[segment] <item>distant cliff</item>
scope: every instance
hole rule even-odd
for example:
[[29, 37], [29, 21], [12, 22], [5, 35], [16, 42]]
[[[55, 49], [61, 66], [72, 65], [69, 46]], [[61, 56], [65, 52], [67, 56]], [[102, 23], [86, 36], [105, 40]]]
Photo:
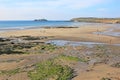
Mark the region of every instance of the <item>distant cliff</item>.
[[46, 19], [36, 19], [33, 21], [49, 21]]
[[96, 18], [92, 17], [89, 17], [85, 18], [75, 18], [71, 19], [71, 21], [78, 22], [87, 22], [100, 23], [109, 23], [113, 24], [116, 23], [120, 23], [120, 18]]

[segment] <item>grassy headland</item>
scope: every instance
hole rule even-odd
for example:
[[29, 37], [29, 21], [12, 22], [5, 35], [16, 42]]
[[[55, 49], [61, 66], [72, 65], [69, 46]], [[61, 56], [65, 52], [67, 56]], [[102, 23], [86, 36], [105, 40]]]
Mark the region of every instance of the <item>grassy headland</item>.
[[88, 17], [84, 17], [86, 18], [82, 17], [80, 18], [75, 18], [71, 19], [71, 21], [80, 22], [87, 22], [100, 23], [112, 23], [110, 24], [116, 23], [120, 23], [120, 18], [100, 18]]

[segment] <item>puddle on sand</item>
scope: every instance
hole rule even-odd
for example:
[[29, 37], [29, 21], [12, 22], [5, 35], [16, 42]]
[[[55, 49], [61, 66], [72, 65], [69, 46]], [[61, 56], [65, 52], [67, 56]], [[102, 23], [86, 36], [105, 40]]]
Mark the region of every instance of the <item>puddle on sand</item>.
[[109, 31], [108, 29], [108, 31], [100, 32], [95, 32], [92, 34], [98, 34], [105, 35], [109, 36], [120, 37], [120, 32]]
[[120, 26], [115, 27], [117, 26], [113, 26], [113, 27], [105, 31], [101, 32], [97, 31], [99, 32], [93, 32], [93, 34], [98, 34], [105, 35], [109, 36], [120, 37], [120, 32], [116, 32], [115, 30], [120, 30]]
[[45, 43], [48, 43], [53, 44], [57, 46], [82, 46], [93, 47], [94, 45], [101, 44], [102, 45], [107, 43], [103, 43], [91, 42], [78, 42], [74, 41], [60, 40], [50, 40]]
[[109, 44], [105, 43], [93, 42], [78, 42], [74, 41], [60, 40], [50, 40], [45, 43], [49, 43], [57, 46], [84, 46], [91, 47], [91, 48], [95, 46], [96, 45], [109, 45], [120, 46], [120, 44]]

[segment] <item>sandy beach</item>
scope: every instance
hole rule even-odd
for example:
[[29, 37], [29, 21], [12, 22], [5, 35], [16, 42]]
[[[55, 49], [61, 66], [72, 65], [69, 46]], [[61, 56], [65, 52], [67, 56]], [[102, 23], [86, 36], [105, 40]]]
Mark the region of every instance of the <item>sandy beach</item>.
[[107, 31], [105, 30], [112, 28], [108, 26], [103, 26], [99, 27], [95, 26], [97, 27], [93, 26], [94, 27], [90, 26], [86, 26], [88, 27], [71, 28], [57, 28], [41, 29], [33, 29], [19, 30], [4, 32], [0, 33], [0, 36], [4, 37], [17, 36], [51, 36], [55, 37], [52, 39], [64, 40], [77, 41], [96, 42], [110, 43], [111, 44], [116, 43], [114, 44], [120, 43], [120, 38], [118, 37], [104, 35], [98, 34], [94, 34], [94, 32], [97, 32], [102, 33], [103, 31]]
[[120, 13], [120, 0], [0, 0], [0, 80], [120, 80]]
[[[118, 36], [113, 36], [102, 34], [100, 34], [106, 31], [110, 31], [108, 30], [113, 28], [112, 27], [106, 26], [96, 27], [98, 26], [83, 26], [85, 27], [73, 28], [43, 28], [19, 30], [8, 31], [0, 33], [1, 40], [0, 45], [1, 45], [0, 50], [1, 50], [0, 61], [0, 80], [23, 80], [23, 79], [27, 80], [31, 80], [29, 76], [28, 76], [31, 71], [32, 70], [36, 69], [35, 65], [39, 63], [44, 61], [48, 61], [51, 59], [53, 59], [55, 63], [63, 66], [66, 65], [69, 67], [75, 71], [72, 74], [76, 75], [70, 80], [120, 80], [119, 74], [120, 76], [119, 63], [120, 60], [119, 55], [119, 51], [120, 47], [118, 46], [110, 45], [113, 44], [120, 44], [120, 37]], [[61, 47], [43, 43], [50, 40], [65, 40], [79, 42], [92, 42], [105, 43], [109, 45], [96, 45], [96, 44], [91, 47], [87, 46], [88, 45], [82, 46], [67, 46]], [[119, 32], [119, 28], [118, 30], [112, 30], [115, 32]], [[53, 78], [49, 80], [57, 80]], [[60, 57], [62, 56], [60, 55], [66, 55], [64, 56]]]

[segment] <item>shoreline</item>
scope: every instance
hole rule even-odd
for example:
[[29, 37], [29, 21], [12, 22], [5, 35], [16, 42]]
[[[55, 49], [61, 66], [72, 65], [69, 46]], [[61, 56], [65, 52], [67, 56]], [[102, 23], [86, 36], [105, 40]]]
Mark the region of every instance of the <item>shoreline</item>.
[[101, 34], [92, 34], [95, 32], [102, 32], [107, 30], [112, 27], [108, 26], [103, 26], [99, 27], [95, 26], [83, 26], [81, 27], [77, 27], [71, 28], [73, 27], [63, 28], [64, 27], [58, 28], [39, 28], [29, 29], [19, 30], [4, 32], [0, 33], [0, 36], [3, 37], [18, 36], [54, 36], [53, 40], [55, 39], [75, 41], [84, 41], [88, 42], [86, 41], [93, 42], [97, 42], [112, 43], [110, 44], [116, 43], [120, 43], [119, 39], [120, 39], [119, 37], [112, 36]]
[[57, 28], [80, 28], [77, 26], [57, 26], [51, 27], [53, 26], [45, 26], [41, 27], [37, 26], [39, 27], [32, 27], [20, 28], [16, 28], [6, 29], [2, 28], [1, 27], [0, 32], [4, 32], [11, 31], [23, 30], [36, 29], [44, 29]]

